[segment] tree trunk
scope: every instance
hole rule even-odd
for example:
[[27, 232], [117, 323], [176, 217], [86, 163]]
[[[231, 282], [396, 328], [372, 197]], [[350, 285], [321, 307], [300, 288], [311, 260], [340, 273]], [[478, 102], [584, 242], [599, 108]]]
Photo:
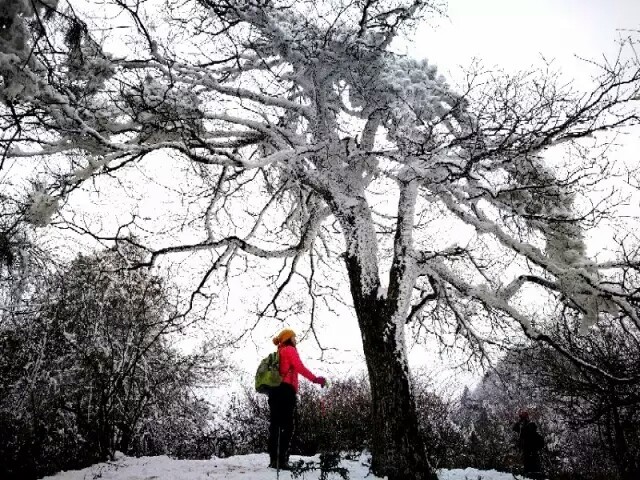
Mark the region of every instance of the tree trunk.
[[614, 446], [615, 444], [614, 456], [619, 472], [621, 480], [638, 480], [638, 474], [636, 462], [632, 457], [625, 435], [624, 429], [620, 417], [618, 406], [618, 397], [614, 394], [610, 400], [611, 404], [611, 410], [614, 433]]
[[349, 218], [342, 217], [341, 222], [347, 241], [347, 250], [345, 258], [355, 309], [359, 324], [372, 392], [372, 472], [379, 477], [387, 476], [389, 480], [438, 480], [436, 475], [427, 458], [424, 439], [419, 428], [415, 402], [411, 391], [408, 366], [403, 346], [399, 340], [405, 332], [397, 332], [396, 323], [390, 318], [395, 309], [386, 305], [386, 299], [378, 297], [379, 278], [377, 274], [377, 252], [371, 245], [375, 236], [371, 222], [371, 232], [363, 232], [363, 225], [367, 224], [368, 208], [362, 207]]
[[372, 398], [373, 432], [372, 455], [372, 471], [379, 476], [387, 475], [389, 480], [404, 479], [436, 480], [437, 478], [427, 460], [424, 440], [418, 426], [416, 407], [410, 386], [407, 366], [397, 354], [398, 346], [394, 340], [396, 335], [391, 332], [385, 332], [384, 328], [375, 328], [374, 323], [382, 324], [386, 323], [372, 318], [363, 338], [363, 342], [371, 386]]
[[124, 422], [122, 422], [119, 427], [120, 431], [120, 437], [117, 448], [120, 451], [125, 454], [130, 454], [130, 447], [133, 436], [133, 430]]

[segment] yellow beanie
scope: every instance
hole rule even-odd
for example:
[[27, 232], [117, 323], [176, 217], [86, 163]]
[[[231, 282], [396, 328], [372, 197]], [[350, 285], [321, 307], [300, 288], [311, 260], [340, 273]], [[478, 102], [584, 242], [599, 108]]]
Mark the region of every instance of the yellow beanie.
[[296, 335], [294, 331], [291, 329], [283, 329], [277, 336], [272, 339], [274, 345], [280, 345], [280, 344], [285, 342], [290, 339]]

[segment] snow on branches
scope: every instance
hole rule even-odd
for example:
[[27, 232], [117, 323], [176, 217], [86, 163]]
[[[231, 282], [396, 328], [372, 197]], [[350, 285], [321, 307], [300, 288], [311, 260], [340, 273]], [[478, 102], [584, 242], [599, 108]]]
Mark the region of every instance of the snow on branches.
[[[188, 250], [225, 249], [223, 265], [239, 251], [267, 258], [290, 259], [293, 272], [300, 257], [337, 236], [348, 270], [357, 311], [368, 304], [400, 332], [407, 321], [424, 317], [424, 306], [431, 303], [465, 335], [481, 339], [472, 323], [479, 308], [494, 319], [508, 317], [530, 335], [534, 328], [526, 313], [514, 310], [525, 285], [533, 285], [583, 314], [585, 327], [594, 323], [600, 313], [634, 315], [627, 292], [605, 285], [594, 262], [586, 257], [582, 217], [575, 211], [576, 192], [583, 188], [577, 175], [562, 177], [545, 163], [545, 154], [552, 147], [638, 120], [629, 105], [638, 95], [640, 76], [637, 63], [607, 66], [593, 92], [581, 95], [557, 85], [551, 76], [529, 74], [513, 77], [470, 71], [467, 85], [453, 87], [427, 61], [408, 58], [391, 51], [392, 38], [430, 7], [425, 1], [345, 2], [340, 10], [332, 3], [197, 0], [171, 4], [157, 26], [150, 23], [143, 4], [114, 1], [112, 6], [131, 18], [127, 39], [100, 47], [83, 21], [66, 12], [67, 35], [58, 35], [44, 22], [40, 38], [28, 38], [21, 19], [0, 32], [4, 104], [11, 111], [4, 115], [3, 159], [81, 157], [47, 185], [48, 196], [33, 194], [30, 210], [34, 224], [45, 224], [58, 206], [53, 199], [69, 196], [76, 186], [104, 175], [125, 175], [124, 167], [154, 153], [185, 159], [207, 180], [213, 192], [193, 220], [203, 233], [201, 241], [149, 249], [152, 257]], [[469, 227], [478, 234], [465, 244], [449, 226], [445, 248], [439, 246], [421, 218], [430, 214]], [[234, 221], [240, 214], [229, 206], [238, 190], [257, 199], [257, 212], [242, 218], [252, 225]], [[29, 68], [22, 68], [20, 53], [28, 42], [41, 42], [45, 36], [50, 47], [35, 49]], [[372, 207], [371, 197], [389, 192], [400, 200], [379, 213]], [[28, 2], [18, 2], [3, 19], [36, 14], [25, 9]], [[512, 255], [519, 270], [505, 275], [503, 261]], [[29, 93], [11, 81], [18, 74], [29, 78], [18, 83], [38, 88]], [[115, 28], [106, 15], [96, 26], [105, 30]], [[335, 230], [324, 223], [335, 218]], [[217, 229], [220, 218], [230, 219]]]

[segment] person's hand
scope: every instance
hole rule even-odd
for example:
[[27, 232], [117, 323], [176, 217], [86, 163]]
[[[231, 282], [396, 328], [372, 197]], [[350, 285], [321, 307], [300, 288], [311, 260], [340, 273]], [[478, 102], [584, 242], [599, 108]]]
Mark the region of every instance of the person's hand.
[[326, 377], [318, 376], [315, 381], [318, 385], [319, 384], [323, 389], [327, 383], [327, 382], [325, 378]]

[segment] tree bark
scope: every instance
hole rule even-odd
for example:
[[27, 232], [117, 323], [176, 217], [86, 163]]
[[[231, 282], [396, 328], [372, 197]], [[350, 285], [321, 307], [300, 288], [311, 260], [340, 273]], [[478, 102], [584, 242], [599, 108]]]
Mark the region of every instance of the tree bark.
[[[353, 214], [359, 218], [343, 216], [340, 220], [347, 242], [347, 251], [345, 258], [356, 313], [362, 337], [372, 395], [372, 472], [379, 477], [387, 476], [389, 480], [437, 480], [437, 476], [428, 461], [424, 439], [419, 427], [415, 402], [411, 390], [409, 372], [403, 345], [398, 341], [404, 332], [397, 332], [397, 325], [390, 315], [398, 310], [388, 305], [385, 298], [378, 298], [379, 278], [377, 274], [377, 258], [367, 258], [367, 254], [377, 257], [375, 249], [368, 245], [355, 245], [364, 242], [371, 241], [371, 235], [363, 235], [363, 225], [369, 225], [374, 239], [373, 223], [367, 222], [368, 207], [362, 206]], [[372, 286], [373, 274], [371, 270], [375, 264], [375, 282]]]
[[[616, 395], [612, 394], [610, 409], [611, 413], [614, 433], [614, 443], [615, 447], [613, 454], [620, 476], [621, 480], [634, 480], [638, 479], [638, 467], [629, 450], [629, 446], [625, 436], [625, 432], [620, 417], [619, 407], [618, 406], [619, 402]], [[610, 386], [611, 391], [614, 386]]]

